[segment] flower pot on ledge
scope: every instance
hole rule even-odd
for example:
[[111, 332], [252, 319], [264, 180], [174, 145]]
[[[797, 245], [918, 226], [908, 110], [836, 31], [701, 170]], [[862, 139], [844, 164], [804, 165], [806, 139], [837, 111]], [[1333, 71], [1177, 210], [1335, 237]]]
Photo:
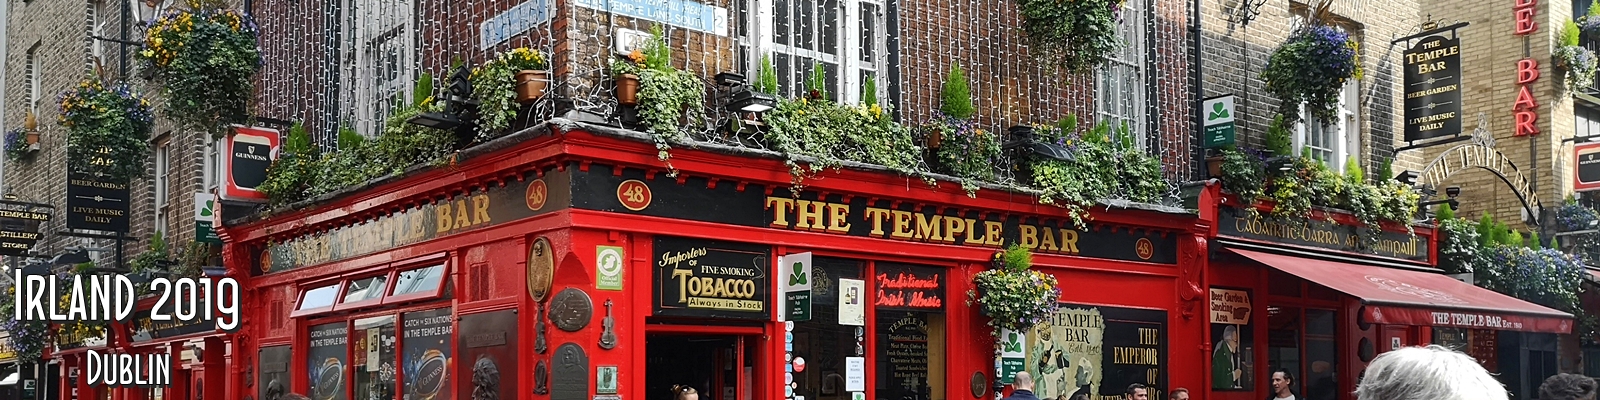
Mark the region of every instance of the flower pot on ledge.
[[1208, 171], [1208, 176], [1212, 178], [1221, 178], [1223, 174], [1222, 169], [1224, 162], [1224, 157], [1220, 155], [1216, 155], [1208, 157], [1205, 159]]
[[526, 104], [536, 101], [543, 96], [548, 84], [549, 72], [545, 70], [521, 70], [515, 74], [517, 100], [519, 103]]
[[40, 139], [40, 134], [37, 132], [27, 132], [25, 136], [25, 143], [31, 146], [39, 143]]
[[638, 100], [637, 96], [640, 84], [639, 77], [634, 74], [623, 74], [616, 77], [616, 96], [619, 104], [629, 106], [637, 105]]

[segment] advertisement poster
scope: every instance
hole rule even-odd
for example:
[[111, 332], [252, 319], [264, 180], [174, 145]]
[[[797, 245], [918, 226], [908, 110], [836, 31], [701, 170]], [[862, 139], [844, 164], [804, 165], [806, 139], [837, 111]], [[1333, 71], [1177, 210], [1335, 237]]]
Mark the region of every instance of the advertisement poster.
[[402, 316], [403, 324], [402, 344], [405, 351], [402, 363], [405, 378], [404, 387], [406, 398], [419, 399], [448, 400], [452, 399], [450, 391], [443, 389], [449, 387], [449, 368], [451, 361], [452, 308], [446, 308], [406, 313]]
[[1050, 320], [1039, 325], [1027, 335], [1028, 349], [1024, 369], [1035, 376], [1035, 394], [1042, 399], [1069, 398], [1076, 394], [1085, 393], [1091, 398], [1119, 394], [1131, 383], [1141, 383], [1156, 389], [1150, 392], [1150, 398], [1163, 398], [1166, 377], [1161, 373], [1166, 367], [1166, 312], [1160, 311], [1064, 304]]
[[314, 400], [346, 400], [345, 384], [346, 378], [344, 373], [348, 339], [348, 324], [341, 322], [314, 326], [309, 329], [310, 344], [307, 359], [308, 364], [307, 371], [310, 384], [309, 396]]
[[1213, 342], [1211, 387], [1215, 390], [1254, 390], [1253, 379], [1253, 357], [1252, 344], [1253, 331], [1250, 327], [1251, 312], [1250, 307], [1250, 291], [1240, 290], [1211, 288], [1210, 293], [1211, 335]]
[[764, 320], [768, 318], [769, 295], [770, 247], [750, 244], [658, 236], [654, 242], [655, 288], [657, 297], [655, 315], [735, 318]]
[[853, 279], [839, 279], [839, 285], [840, 289], [838, 307], [839, 325], [865, 326], [865, 281]]
[[453, 365], [456, 378], [451, 380], [457, 384], [456, 399], [509, 399], [520, 398], [515, 386], [518, 375], [517, 331], [516, 327], [519, 320], [515, 310], [498, 311], [465, 315], [461, 317], [460, 333], [457, 337], [460, 356]]

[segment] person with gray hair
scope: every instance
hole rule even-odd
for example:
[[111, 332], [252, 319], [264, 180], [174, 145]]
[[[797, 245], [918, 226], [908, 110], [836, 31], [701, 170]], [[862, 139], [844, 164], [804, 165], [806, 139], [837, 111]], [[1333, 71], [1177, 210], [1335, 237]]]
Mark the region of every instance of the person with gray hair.
[[1471, 356], [1436, 345], [1431, 345], [1424, 347], [1406, 347], [1379, 355], [1367, 367], [1356, 393], [1358, 400], [1508, 400], [1508, 393], [1504, 386], [1500, 383]]
[[1013, 382], [1014, 391], [1011, 395], [1004, 398], [1003, 400], [1040, 400], [1033, 392], [1034, 382], [1032, 375], [1025, 371], [1016, 372]]
[[1597, 385], [1594, 379], [1579, 374], [1562, 373], [1547, 378], [1539, 388], [1539, 400], [1595, 400]]

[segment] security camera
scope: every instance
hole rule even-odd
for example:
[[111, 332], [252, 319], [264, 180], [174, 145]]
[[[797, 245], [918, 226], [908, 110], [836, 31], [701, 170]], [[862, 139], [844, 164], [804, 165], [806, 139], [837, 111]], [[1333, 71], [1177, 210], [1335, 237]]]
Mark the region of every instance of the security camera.
[[1448, 197], [1453, 198], [1458, 197], [1461, 193], [1461, 188], [1458, 186], [1451, 186], [1446, 188], [1446, 193]]

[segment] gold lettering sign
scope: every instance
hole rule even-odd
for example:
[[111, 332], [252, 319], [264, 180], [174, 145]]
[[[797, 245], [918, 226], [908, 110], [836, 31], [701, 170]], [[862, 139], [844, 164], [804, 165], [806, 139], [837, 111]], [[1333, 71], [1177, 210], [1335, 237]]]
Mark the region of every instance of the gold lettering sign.
[[[848, 204], [768, 196], [765, 202], [766, 209], [770, 212], [769, 227], [839, 234], [849, 234], [855, 223], [864, 223], [868, 228], [866, 236], [906, 241], [998, 248], [1006, 245], [1004, 222], [937, 214], [933, 214], [868, 206], [863, 208], [860, 220], [851, 221], [852, 205]], [[1062, 226], [1018, 224], [1019, 244], [1037, 252], [1055, 254], [1080, 255], [1078, 244], [1081, 231]]]

